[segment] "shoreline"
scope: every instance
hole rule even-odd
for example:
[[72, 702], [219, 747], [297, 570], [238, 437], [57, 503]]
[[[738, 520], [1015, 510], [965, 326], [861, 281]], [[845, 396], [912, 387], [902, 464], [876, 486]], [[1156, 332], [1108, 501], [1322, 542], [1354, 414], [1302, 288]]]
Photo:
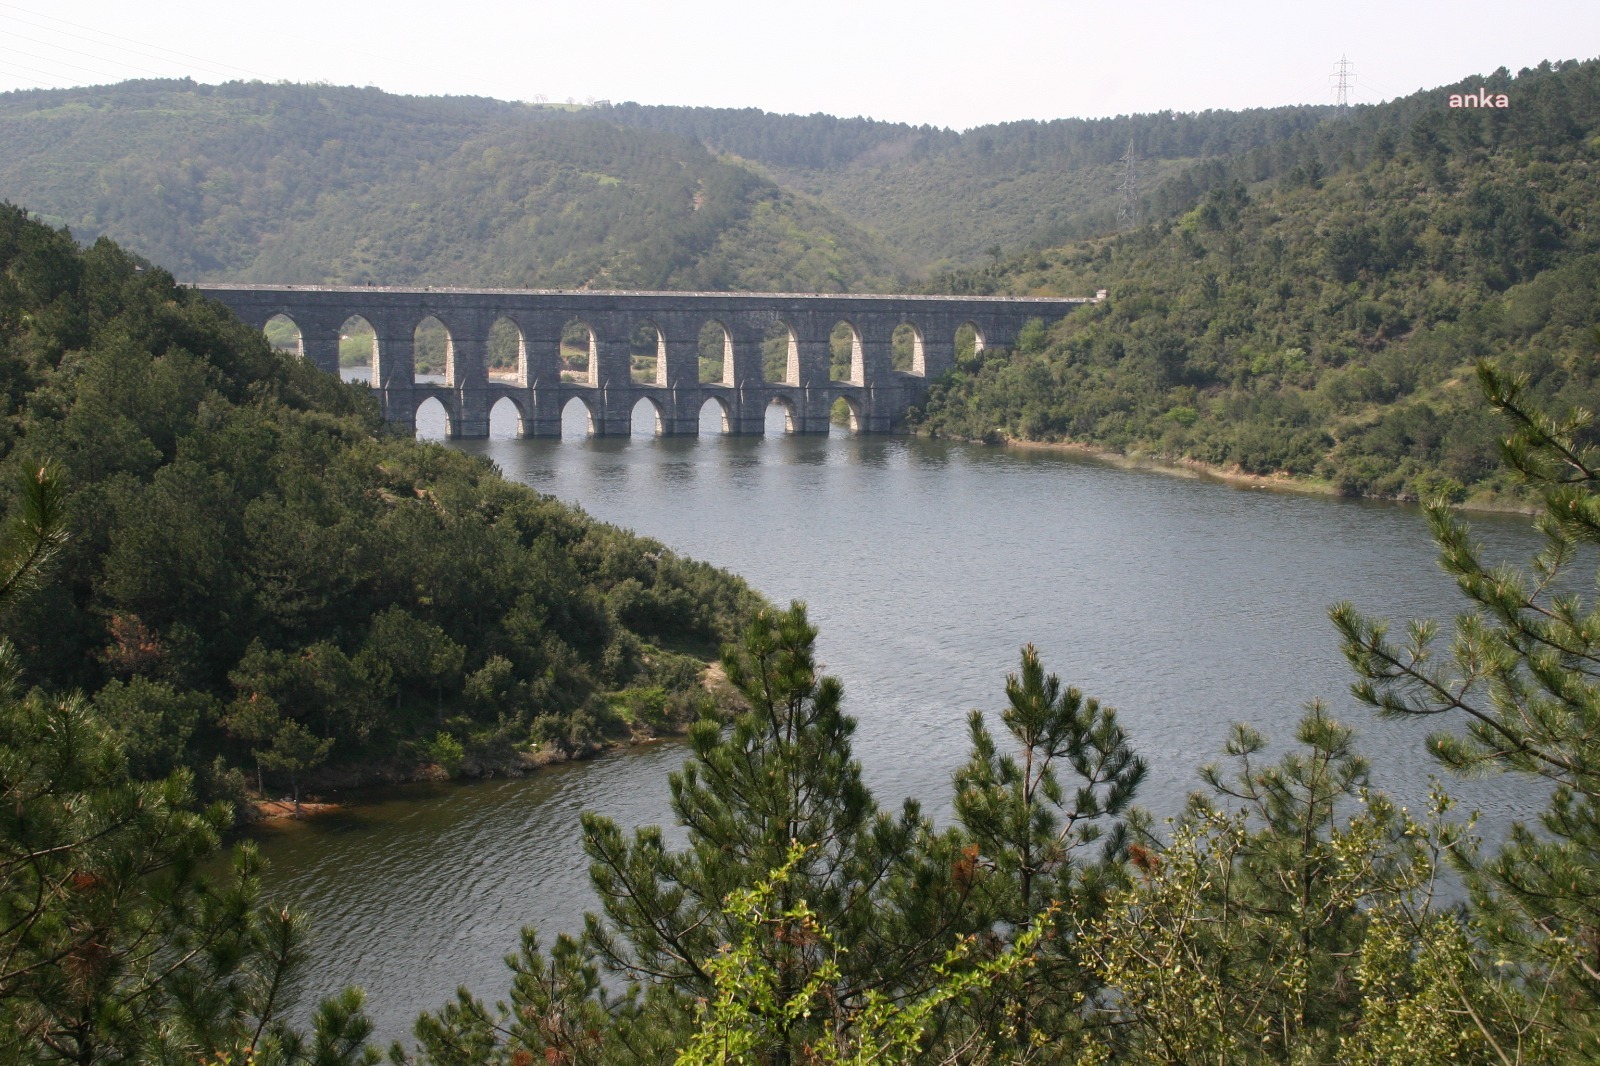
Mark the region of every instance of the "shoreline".
[[[1281, 473], [1272, 475], [1251, 474], [1237, 468], [1221, 467], [1198, 460], [1126, 454], [1088, 443], [1073, 441], [1032, 441], [1003, 437], [997, 443], [1000, 447], [1022, 451], [1051, 451], [1072, 453], [1122, 469], [1145, 471], [1186, 478], [1220, 482], [1234, 487], [1338, 498], [1357, 498], [1389, 503], [1418, 505], [1421, 501], [1377, 496], [1347, 497], [1326, 481]], [[1536, 506], [1517, 502], [1488, 499], [1476, 500], [1470, 498], [1452, 506], [1457, 511], [1497, 514], [1533, 515], [1539, 512]], [[990, 442], [968, 440], [962, 443], [983, 444]]]
[[243, 824], [249, 825], [281, 820], [304, 820], [339, 809], [343, 804], [309, 799], [304, 799], [300, 802], [297, 816], [294, 801], [285, 799], [253, 799], [248, 803], [253, 815]]
[[[694, 722], [671, 723], [662, 728], [634, 727], [627, 734], [571, 750], [556, 746], [517, 750], [504, 762], [469, 762], [454, 775], [438, 763], [419, 763], [405, 767], [389, 764], [367, 764], [336, 768], [308, 782], [297, 818], [293, 799], [260, 797], [253, 793], [236, 809], [234, 832], [276, 822], [302, 821], [344, 809], [345, 801], [326, 798], [346, 792], [425, 783], [527, 777], [549, 766], [578, 762], [586, 762], [629, 749], [687, 737]], [[739, 700], [719, 662], [705, 662], [700, 684], [726, 716]]]
[[[521, 752], [517, 758], [507, 763], [476, 767], [473, 771], [451, 775], [441, 765], [429, 763], [419, 764], [408, 771], [385, 767], [370, 773], [353, 772], [339, 778], [337, 784], [327, 785], [310, 793], [300, 801], [300, 814], [296, 817], [293, 799], [268, 799], [253, 796], [240, 805], [231, 834], [245, 834], [266, 826], [309, 820], [341, 811], [353, 804], [359, 806], [362, 792], [431, 783], [486, 781], [497, 778], [511, 779], [531, 776], [548, 767], [573, 763], [588, 762], [635, 748], [686, 738], [689, 730], [685, 729], [659, 733], [638, 733], [625, 738], [613, 739], [577, 752], [545, 751]], [[353, 793], [348, 800], [343, 793]]]
[[362, 791], [421, 784], [527, 777], [549, 766], [589, 761], [632, 748], [687, 736], [687, 728], [679, 732], [646, 734], [640, 733], [624, 738], [616, 738], [573, 753], [557, 749], [518, 752], [515, 758], [503, 763], [475, 765], [470, 771], [452, 774], [436, 763], [421, 763], [405, 769], [389, 766], [344, 767], [319, 787], [314, 785], [300, 803], [300, 813], [297, 818], [293, 799], [250, 797], [236, 812], [235, 832], [278, 822], [305, 821], [345, 809], [348, 804], [342, 797], [344, 793], [355, 793], [354, 802], [359, 804]]

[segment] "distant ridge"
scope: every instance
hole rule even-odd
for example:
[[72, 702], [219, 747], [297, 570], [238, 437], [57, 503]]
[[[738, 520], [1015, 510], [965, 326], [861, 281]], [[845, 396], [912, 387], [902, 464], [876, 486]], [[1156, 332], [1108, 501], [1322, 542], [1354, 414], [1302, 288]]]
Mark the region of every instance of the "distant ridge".
[[1177, 173], [1198, 161], [1276, 143], [1324, 120], [1326, 108], [1011, 123], [961, 132], [868, 120], [624, 104], [577, 108], [521, 104], [470, 97], [405, 98], [370, 89], [237, 82], [215, 86], [180, 80], [0, 94], [0, 195], [89, 241], [105, 234], [183, 276], [208, 280], [864, 291], [900, 288], [933, 268], [991, 259], [994, 252], [1105, 229], [1115, 211], [1112, 166], [1132, 136], [1161, 176]]
[[597, 121], [586, 114], [481, 99], [397, 97], [370, 89], [240, 83], [213, 86], [172, 81], [0, 94], [0, 196], [89, 241], [106, 234], [179, 275], [209, 281], [577, 286], [712, 289], [870, 290], [898, 286], [908, 272], [886, 244], [826, 208], [738, 165], [721, 162], [688, 138]]
[[207, 281], [856, 292], [941, 288], [959, 273], [1026, 251], [1116, 231], [1122, 156], [1131, 142], [1146, 168], [1140, 218], [1175, 217], [1226, 184], [1324, 177], [1392, 152], [1399, 137], [1428, 136], [1449, 93], [1510, 82], [1504, 70], [1371, 107], [1308, 106], [1002, 123], [961, 132], [866, 119], [617, 103], [582, 107], [513, 103], [475, 97], [405, 97], [365, 88], [235, 82], [212, 87], [185, 80], [0, 94], [0, 196], [89, 241], [105, 234], [183, 276]]

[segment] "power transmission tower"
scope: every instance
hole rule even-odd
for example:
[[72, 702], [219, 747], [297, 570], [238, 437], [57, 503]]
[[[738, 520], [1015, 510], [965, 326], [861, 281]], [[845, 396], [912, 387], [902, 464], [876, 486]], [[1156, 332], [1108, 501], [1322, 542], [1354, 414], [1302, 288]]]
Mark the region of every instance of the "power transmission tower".
[[1349, 91], [1355, 81], [1356, 76], [1346, 56], [1342, 54], [1334, 73], [1329, 75], [1330, 80], [1334, 81], [1336, 92], [1336, 102], [1342, 113], [1348, 110], [1349, 102]]
[[1125, 231], [1137, 228], [1141, 189], [1139, 161], [1134, 150], [1134, 143], [1131, 138], [1128, 148], [1120, 160], [1123, 164], [1123, 176], [1118, 188], [1121, 195], [1121, 201], [1118, 212], [1118, 229]]

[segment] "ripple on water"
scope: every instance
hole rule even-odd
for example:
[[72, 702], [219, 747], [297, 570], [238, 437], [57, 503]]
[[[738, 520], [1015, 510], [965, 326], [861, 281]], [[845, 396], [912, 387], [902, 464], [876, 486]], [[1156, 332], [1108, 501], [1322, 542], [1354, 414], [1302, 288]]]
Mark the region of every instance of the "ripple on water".
[[[1117, 709], [1152, 772], [1142, 801], [1160, 813], [1175, 812], [1235, 720], [1252, 722], [1282, 747], [1308, 699], [1319, 696], [1359, 731], [1377, 781], [1414, 806], [1424, 801], [1432, 766], [1421, 747], [1429, 723], [1379, 721], [1353, 702], [1326, 606], [1345, 597], [1377, 615], [1449, 617], [1459, 607], [1453, 583], [1438, 571], [1420, 514], [1412, 508], [1239, 490], [1217, 483], [1123, 470], [1062, 453], [1017, 452], [894, 438], [729, 439], [584, 441], [570, 411], [567, 440], [462, 442], [455, 446], [489, 456], [505, 474], [691, 555], [737, 571], [775, 602], [804, 598], [820, 631], [818, 655], [845, 683], [846, 707], [859, 721], [855, 749], [881, 802], [916, 796], [933, 817], [948, 818], [951, 775], [967, 756], [967, 710], [997, 711], [1021, 644], [1035, 642], [1049, 670]], [[557, 931], [576, 931], [592, 904], [577, 825], [582, 810], [600, 810], [627, 828], [669, 821], [666, 776], [684, 757], [680, 745], [661, 744], [515, 781], [378, 793], [340, 816], [268, 835], [271, 892], [306, 908], [318, 932], [303, 1002], [352, 981], [367, 986], [383, 1039], [404, 1035], [417, 1010], [440, 1006], [461, 982], [493, 998], [508, 984], [500, 958], [515, 948], [518, 927], [536, 922], [547, 944]], [[1535, 793], [1506, 778], [1451, 785], [1499, 831]], [[1482, 517], [1473, 526], [1495, 559], [1525, 557], [1532, 544], [1525, 519]]]

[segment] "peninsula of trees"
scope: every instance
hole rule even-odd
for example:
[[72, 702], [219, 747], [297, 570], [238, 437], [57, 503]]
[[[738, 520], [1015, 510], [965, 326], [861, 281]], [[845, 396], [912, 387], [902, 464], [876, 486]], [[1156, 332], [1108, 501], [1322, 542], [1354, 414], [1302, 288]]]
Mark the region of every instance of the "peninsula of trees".
[[82, 693], [119, 738], [135, 777], [156, 779], [180, 768], [193, 772], [203, 795], [236, 799], [268, 773], [283, 791], [307, 769], [325, 763], [351, 780], [376, 774], [410, 775], [419, 766], [510, 768], [535, 748], [545, 757], [571, 757], [631, 733], [682, 727], [700, 715], [702, 669], [759, 602], [742, 581], [502, 480], [483, 459], [390, 435], [364, 388], [349, 386], [284, 353], [213, 304], [105, 240], [83, 252], [69, 236], [0, 206], [0, 374], [7, 406], [0, 432], [0, 482], [14, 487], [20, 473], [48, 467], [59, 484], [68, 537], [49, 587], [15, 608], [9, 628], [22, 684]]

